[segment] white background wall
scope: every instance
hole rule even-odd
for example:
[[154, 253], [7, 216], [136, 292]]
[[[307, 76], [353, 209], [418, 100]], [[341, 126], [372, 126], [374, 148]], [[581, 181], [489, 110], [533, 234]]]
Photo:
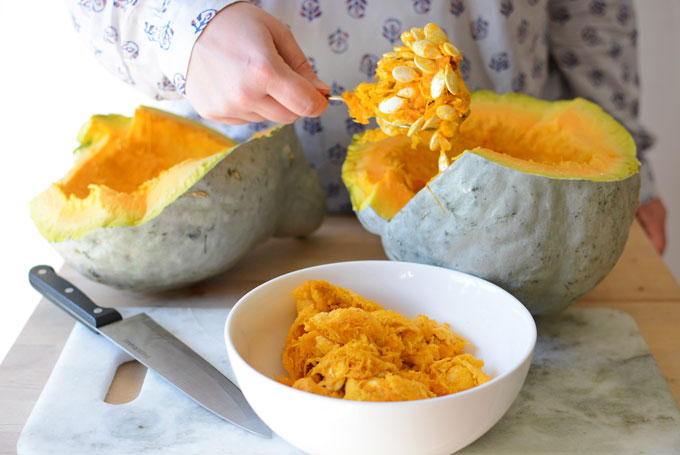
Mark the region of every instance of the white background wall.
[[[4, 356], [39, 300], [39, 295], [28, 285], [27, 272], [32, 265], [46, 263], [58, 268], [63, 261], [38, 233], [29, 217], [28, 202], [51, 182], [62, 177], [72, 164], [71, 150], [76, 146], [75, 136], [80, 125], [94, 113], [118, 113], [130, 115], [137, 104], [154, 104], [111, 76], [97, 64], [87, 48], [77, 37], [62, 2], [42, 0], [30, 2], [5, 0], [0, 3], [0, 150], [2, 154], [0, 184], [0, 242], [0, 270], [3, 296], [0, 300], [0, 360]], [[657, 174], [659, 187], [669, 209], [669, 247], [665, 259], [680, 282], [680, 154], [680, 32], [676, 26], [680, 23], [680, 2], [676, 0], [638, 0], [642, 57], [642, 117], [659, 139], [651, 161]]]
[[32, 265], [47, 264], [58, 269], [64, 261], [37, 231], [30, 218], [28, 202], [51, 183], [62, 177], [72, 165], [71, 151], [78, 145], [75, 138], [80, 126], [94, 113], [117, 113], [131, 115], [138, 104], [154, 104], [112, 76], [97, 63], [94, 57], [72, 28], [70, 16], [61, 0], [16, 1], [0, 0], [0, 151], [1, 155], [0, 200], [1, 257], [0, 274], [4, 298], [0, 298], [0, 360], [4, 356], [41, 297], [28, 284], [27, 273]]

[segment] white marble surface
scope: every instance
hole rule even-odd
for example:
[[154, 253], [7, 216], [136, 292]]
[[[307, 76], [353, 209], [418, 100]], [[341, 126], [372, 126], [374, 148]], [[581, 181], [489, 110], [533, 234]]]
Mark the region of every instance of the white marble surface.
[[[138, 398], [129, 403], [117, 406], [103, 402], [118, 365], [132, 359], [112, 343], [78, 323], [71, 334], [59, 359], [21, 435], [18, 445], [18, 454], [118, 455], [135, 453], [150, 454], [263, 454], [296, 454], [300, 452], [276, 436], [268, 440], [251, 434], [228, 423], [205, 410], [152, 371], [148, 371]], [[211, 363], [233, 381], [234, 377], [229, 365], [222, 335], [228, 309], [146, 308], [145, 312]], [[124, 318], [140, 311], [140, 309], [121, 308]]]
[[531, 368], [520, 394], [506, 415], [484, 436], [463, 451], [472, 454], [646, 454], [661, 455], [680, 454], [680, 409], [635, 323], [627, 314], [616, 310], [600, 308], [569, 309], [558, 317], [537, 319], [538, 337]]
[[[680, 410], [632, 319], [615, 309], [568, 309], [559, 318], [539, 320], [539, 337], [533, 363], [524, 388], [506, 416], [488, 433], [460, 453], [491, 454], [591, 453], [596, 454], [680, 454]], [[79, 325], [73, 331], [51, 376], [23, 431], [18, 446], [19, 454], [119, 454], [136, 452], [147, 454], [288, 454], [300, 452], [278, 437], [268, 440], [252, 435], [225, 422], [203, 409], [152, 372], [148, 373], [138, 399], [123, 405], [111, 405], [103, 401], [117, 366], [130, 358], [104, 339]], [[233, 380], [222, 338], [223, 327], [228, 309], [153, 308], [146, 311], [158, 322], [176, 335]], [[129, 315], [140, 310], [127, 309], [124, 314]]]

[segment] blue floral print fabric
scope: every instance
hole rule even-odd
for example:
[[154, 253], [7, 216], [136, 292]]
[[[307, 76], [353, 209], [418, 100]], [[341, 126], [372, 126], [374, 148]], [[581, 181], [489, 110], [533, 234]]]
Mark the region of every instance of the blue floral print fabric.
[[[639, 89], [635, 11], [630, 0], [253, 0], [253, 4], [267, 11], [289, 26], [318, 76], [330, 86], [332, 94], [340, 94], [362, 82], [374, 80], [376, 64], [382, 54], [397, 44], [402, 31], [434, 21], [443, 28], [465, 57], [460, 68], [469, 90], [489, 89], [499, 93], [519, 92], [550, 100], [580, 96], [594, 101], [625, 125], [637, 142], [639, 159], [643, 162], [641, 202], [657, 197], [654, 182], [643, 152], [651, 146], [652, 139], [638, 123]], [[195, 118], [199, 118], [184, 98], [187, 68], [194, 43], [211, 19], [234, 1], [211, 0], [67, 0], [74, 26], [89, 44], [99, 61], [128, 84], [156, 99], [174, 101], [167, 109]], [[343, 103], [332, 102], [321, 118], [304, 118], [296, 121], [296, 128], [308, 158], [324, 184], [330, 212], [351, 210], [349, 199], [340, 177], [340, 169], [353, 134], [364, 130], [365, 126], [353, 122]], [[199, 119], [235, 139], [243, 140], [272, 125], [267, 121], [235, 127]]]

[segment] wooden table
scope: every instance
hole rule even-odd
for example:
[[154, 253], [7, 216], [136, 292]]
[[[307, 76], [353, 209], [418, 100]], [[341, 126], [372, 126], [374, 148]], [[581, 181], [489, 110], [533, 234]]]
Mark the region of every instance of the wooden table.
[[[314, 235], [306, 239], [273, 239], [258, 247], [233, 269], [218, 277], [185, 290], [153, 296], [115, 290], [87, 280], [66, 266], [60, 272], [79, 287], [95, 301], [104, 306], [172, 306], [181, 301], [186, 304], [187, 298], [198, 307], [215, 307], [234, 302], [248, 290], [265, 281], [286, 272], [323, 263], [353, 260], [386, 259], [378, 238], [364, 230], [354, 216], [330, 216]], [[623, 255], [608, 277], [575, 305], [609, 307], [625, 311], [634, 318], [671, 389], [676, 401], [680, 401], [680, 288], [645, 236], [638, 224], [634, 223]], [[52, 304], [42, 299], [0, 367], [0, 454], [16, 453], [16, 443], [23, 427], [55, 363], [74, 324], [72, 319]]]

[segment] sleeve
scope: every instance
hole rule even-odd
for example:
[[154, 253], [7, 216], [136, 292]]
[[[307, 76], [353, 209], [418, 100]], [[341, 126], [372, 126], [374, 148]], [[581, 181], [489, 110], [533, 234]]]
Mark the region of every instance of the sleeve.
[[549, 39], [551, 56], [574, 96], [579, 96], [595, 102], [627, 128], [636, 142], [638, 158], [642, 164], [640, 169], [642, 184], [639, 202], [644, 203], [658, 197], [652, 173], [644, 152], [653, 145], [653, 137], [640, 125], [638, 116], [639, 90], [637, 35], [635, 12], [632, 0], [595, 0], [589, 1], [549, 0]]
[[200, 34], [217, 12], [238, 0], [66, 0], [74, 28], [89, 45], [92, 51], [102, 65], [125, 82], [156, 100], [181, 98], [184, 94], [186, 74], [193, 46]]

